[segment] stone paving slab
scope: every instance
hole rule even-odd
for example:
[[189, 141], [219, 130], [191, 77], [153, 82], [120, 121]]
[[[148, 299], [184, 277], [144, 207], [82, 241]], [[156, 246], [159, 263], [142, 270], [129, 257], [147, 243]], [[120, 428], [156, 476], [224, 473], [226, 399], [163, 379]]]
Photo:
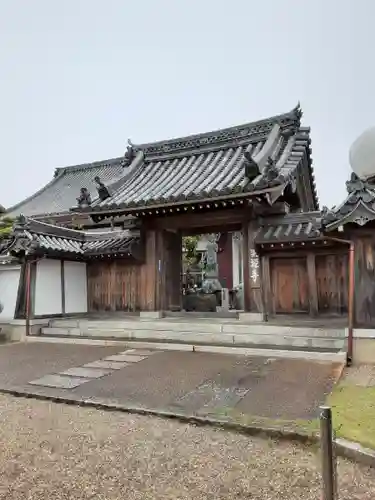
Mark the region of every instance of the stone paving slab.
[[90, 362], [98, 360], [110, 355], [115, 354], [124, 350], [124, 346], [108, 347], [68, 344], [62, 344], [40, 343], [35, 344], [29, 343], [15, 343], [0, 346], [0, 386], [4, 388], [25, 384], [32, 380], [40, 378], [46, 375], [59, 373], [68, 369], [82, 366]]
[[123, 354], [130, 355], [145, 356], [149, 356], [158, 352], [157, 350], [136, 349], [135, 349], [130, 349], [119, 353], [120, 355]]
[[59, 375], [65, 375], [86, 378], [93, 379], [100, 378], [109, 374], [112, 373], [112, 370], [96, 368], [75, 367], [59, 373], [61, 374]]
[[105, 358], [105, 361], [110, 361], [121, 362], [134, 363], [146, 359], [146, 356], [141, 356], [137, 355], [134, 353], [123, 353], [125, 354], [120, 354], [109, 356]]
[[91, 362], [84, 365], [84, 367], [91, 368], [99, 368], [115, 370], [119, 370], [127, 366], [129, 364], [125, 362], [113, 361], [107, 360], [106, 358], [104, 359]]
[[89, 381], [91, 379], [83, 378], [66, 376], [56, 375], [48, 375], [39, 379], [29, 382], [29, 384], [38, 386], [42, 386], [54, 388], [67, 389], [72, 389], [77, 387]]
[[344, 376], [342, 382], [344, 384], [355, 385], [365, 387], [375, 387], [375, 366], [369, 365], [362, 365], [360, 366], [354, 366], [347, 368], [344, 372]]

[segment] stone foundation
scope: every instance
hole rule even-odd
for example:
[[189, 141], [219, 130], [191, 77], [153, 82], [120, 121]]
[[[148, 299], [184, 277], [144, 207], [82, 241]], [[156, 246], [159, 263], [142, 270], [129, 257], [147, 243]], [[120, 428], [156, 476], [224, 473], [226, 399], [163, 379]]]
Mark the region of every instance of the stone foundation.
[[[17, 342], [25, 340], [26, 336], [26, 320], [22, 319], [23, 320], [13, 320], [6, 324], [2, 326], [2, 333], [4, 333], [7, 341]], [[30, 327], [29, 331], [30, 335], [39, 335], [41, 332], [41, 328], [48, 326], [50, 319], [46, 318], [47, 319], [33, 319], [29, 321]]]

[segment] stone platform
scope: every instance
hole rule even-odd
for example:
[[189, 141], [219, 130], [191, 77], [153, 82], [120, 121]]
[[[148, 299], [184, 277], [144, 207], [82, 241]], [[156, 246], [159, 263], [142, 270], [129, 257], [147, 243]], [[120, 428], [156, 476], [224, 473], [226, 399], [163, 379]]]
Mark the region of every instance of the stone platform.
[[80, 318], [52, 319], [48, 325], [41, 328], [40, 332], [42, 337], [48, 339], [56, 338], [78, 340], [88, 339], [105, 340], [121, 340], [125, 342], [137, 343], [136, 348], [143, 343], [149, 347], [153, 345], [160, 349], [170, 349], [174, 347], [178, 350], [192, 349], [197, 350], [210, 346], [214, 348], [224, 348], [253, 349], [258, 350], [253, 354], [259, 354], [264, 350], [266, 356], [271, 355], [268, 351], [281, 351], [289, 353], [286, 357], [305, 357], [304, 353], [314, 353], [318, 355], [324, 355], [333, 361], [336, 355], [345, 351], [345, 328], [339, 326], [329, 327], [316, 326], [312, 324], [298, 326], [294, 325], [253, 322], [251, 323], [234, 318], [185, 316], [159, 317], [139, 317], [134, 316], [121, 319], [117, 317], [104, 319]]

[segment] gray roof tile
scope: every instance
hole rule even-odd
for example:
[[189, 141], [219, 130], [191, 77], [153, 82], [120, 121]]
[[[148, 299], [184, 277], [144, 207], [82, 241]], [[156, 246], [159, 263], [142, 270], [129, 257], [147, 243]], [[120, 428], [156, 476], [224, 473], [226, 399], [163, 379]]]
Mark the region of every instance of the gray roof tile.
[[348, 195], [344, 201], [338, 206], [330, 210], [326, 207], [322, 208], [323, 226], [327, 231], [336, 229], [348, 223], [353, 223], [362, 226], [375, 219], [375, 185], [374, 181], [361, 181], [353, 172], [351, 178], [346, 184]]
[[[303, 160], [307, 158], [310, 174], [313, 181], [310, 153], [310, 144], [309, 129], [300, 126], [301, 110], [297, 107], [289, 113], [245, 125], [199, 135], [149, 144], [134, 146], [134, 152], [137, 156], [138, 166], [130, 169], [130, 173], [123, 182], [119, 181], [111, 197], [103, 201], [95, 199], [88, 211], [102, 211], [119, 208], [124, 209], [145, 206], [149, 207], [174, 203], [179, 201], [204, 199], [218, 196], [264, 189], [272, 185], [266, 173], [267, 168], [264, 162], [270, 158], [277, 169], [277, 178], [273, 179], [273, 185], [288, 183]], [[249, 184], [245, 178], [244, 157], [245, 150], [249, 152], [258, 165], [264, 164], [260, 174]], [[314, 192], [314, 203], [318, 206], [316, 192]], [[139, 152], [143, 155], [143, 161], [139, 162]]]
[[255, 239], [256, 244], [261, 245], [292, 242], [303, 242], [313, 240], [320, 239], [321, 217], [321, 212], [315, 212], [293, 213], [283, 216], [272, 218], [265, 218], [261, 221], [261, 225], [256, 234]]
[[125, 173], [122, 164], [123, 158], [116, 158], [108, 160], [75, 166], [56, 169], [54, 178], [40, 190], [28, 198], [15, 205], [7, 210], [7, 215], [11, 217], [15, 217], [21, 214], [34, 217], [49, 214], [54, 214], [68, 212], [72, 207], [76, 205], [76, 199], [79, 195], [80, 187], [87, 187], [94, 198], [96, 195], [96, 191], [94, 183], [94, 177], [98, 175], [105, 184], [111, 183], [119, 179]]
[[106, 254], [111, 254], [132, 255], [135, 247], [137, 248], [141, 239], [128, 231], [113, 231], [102, 233], [93, 233], [69, 229], [49, 224], [39, 221], [33, 219], [27, 218], [19, 224], [15, 225], [12, 237], [6, 246], [4, 244], [4, 251], [17, 254], [26, 250], [30, 253], [40, 252], [48, 254], [55, 253], [73, 256], [90, 257], [100, 256]]

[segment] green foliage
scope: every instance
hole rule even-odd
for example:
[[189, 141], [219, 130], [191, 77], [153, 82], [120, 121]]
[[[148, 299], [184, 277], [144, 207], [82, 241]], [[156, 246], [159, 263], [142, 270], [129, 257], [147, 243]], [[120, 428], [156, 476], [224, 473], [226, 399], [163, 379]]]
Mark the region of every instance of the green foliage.
[[199, 242], [200, 236], [201, 235], [197, 235], [193, 236], [189, 236], [183, 237], [182, 243], [183, 251], [183, 259], [187, 266], [189, 266], [197, 263], [198, 257], [197, 251], [196, 251], [198, 240]]
[[12, 230], [13, 225], [14, 221], [12, 218], [6, 217], [4, 217], [0, 219], [0, 240], [4, 239], [8, 237]]

